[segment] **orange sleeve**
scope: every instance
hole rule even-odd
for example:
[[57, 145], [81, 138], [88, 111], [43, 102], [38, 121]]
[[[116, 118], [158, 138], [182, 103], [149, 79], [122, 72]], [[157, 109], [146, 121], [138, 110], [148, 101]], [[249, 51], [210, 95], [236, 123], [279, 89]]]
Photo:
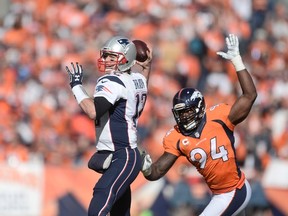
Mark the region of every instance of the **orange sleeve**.
[[210, 110], [213, 110], [214, 108], [213, 115], [216, 116], [218, 118], [222, 119], [226, 125], [227, 125], [230, 130], [234, 131], [235, 125], [230, 121], [228, 117], [232, 106], [224, 103], [221, 103], [217, 105], [210, 108]]
[[177, 147], [177, 143], [180, 138], [176, 130], [174, 128], [167, 132], [167, 133], [163, 139], [163, 143], [164, 151], [172, 154], [178, 157], [181, 156], [181, 152], [179, 151]]
[[230, 121], [228, 117], [232, 106], [227, 104], [223, 104], [223, 109], [224, 107], [225, 112], [223, 112], [225, 115], [224, 119], [226, 120], [225, 122], [229, 129], [233, 131], [234, 131], [235, 125]]

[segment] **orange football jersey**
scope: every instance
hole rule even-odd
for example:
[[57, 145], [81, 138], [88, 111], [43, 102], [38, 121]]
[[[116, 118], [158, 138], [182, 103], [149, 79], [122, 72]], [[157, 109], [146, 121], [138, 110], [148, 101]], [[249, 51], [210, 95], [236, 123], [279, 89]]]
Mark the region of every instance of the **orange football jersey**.
[[237, 164], [234, 145], [234, 139], [233, 132], [235, 127], [228, 118], [231, 106], [226, 104], [219, 104], [206, 109], [206, 122], [202, 130], [199, 134], [199, 139], [191, 136], [184, 136], [178, 131], [177, 126], [170, 130], [163, 139], [163, 144], [165, 152], [167, 152], [177, 156], [184, 156], [196, 167], [198, 171], [204, 178], [209, 187], [213, 193], [218, 194], [228, 192], [240, 187], [244, 184], [245, 176], [240, 170]]

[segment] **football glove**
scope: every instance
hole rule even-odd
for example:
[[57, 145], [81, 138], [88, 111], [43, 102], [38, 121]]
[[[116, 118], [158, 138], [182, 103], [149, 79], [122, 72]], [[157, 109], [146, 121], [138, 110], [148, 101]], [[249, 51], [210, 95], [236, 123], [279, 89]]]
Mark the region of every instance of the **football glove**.
[[227, 52], [223, 52], [221, 51], [217, 52], [217, 55], [219, 55], [224, 58], [231, 61], [233, 64], [237, 72], [245, 69], [245, 67], [242, 61], [239, 50], [239, 44], [238, 37], [233, 34], [229, 34], [229, 36], [225, 39], [228, 51]]
[[70, 84], [71, 88], [72, 88], [77, 85], [82, 85], [83, 77], [83, 72], [82, 65], [79, 65], [77, 61], [76, 64], [76, 68], [72, 62], [71, 63], [73, 71], [72, 73], [69, 68], [67, 67], [69, 66], [66, 66], [66, 70], [69, 76], [70, 82]]
[[152, 171], [151, 169], [152, 161], [151, 156], [144, 151], [143, 151], [141, 155], [142, 159], [142, 166], [141, 170], [144, 176], [148, 176], [150, 175]]

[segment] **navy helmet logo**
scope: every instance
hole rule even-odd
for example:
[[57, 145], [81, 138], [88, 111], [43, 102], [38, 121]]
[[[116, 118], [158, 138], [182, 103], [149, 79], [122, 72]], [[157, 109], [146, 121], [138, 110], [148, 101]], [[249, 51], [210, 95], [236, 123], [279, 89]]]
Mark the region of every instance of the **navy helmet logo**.
[[123, 48], [126, 48], [127, 45], [130, 44], [129, 40], [124, 38], [122, 39], [118, 39], [117, 42], [122, 45]]

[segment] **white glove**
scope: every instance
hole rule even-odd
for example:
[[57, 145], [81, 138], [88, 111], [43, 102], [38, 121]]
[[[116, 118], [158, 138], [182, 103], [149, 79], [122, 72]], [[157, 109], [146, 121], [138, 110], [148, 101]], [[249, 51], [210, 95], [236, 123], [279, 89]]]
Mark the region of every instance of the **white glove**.
[[144, 151], [141, 156], [142, 156], [142, 166], [141, 170], [144, 176], [149, 176], [151, 174], [152, 170], [151, 168], [152, 162], [151, 156]]
[[219, 55], [224, 58], [231, 61], [233, 64], [237, 72], [245, 69], [245, 65], [243, 63], [242, 59], [240, 55], [239, 48], [239, 44], [238, 37], [233, 34], [229, 34], [229, 36], [225, 38], [228, 50], [226, 53], [221, 51], [217, 52], [217, 55]]
[[112, 161], [113, 156], [112, 152], [110, 155], [109, 153], [109, 156], [104, 160], [103, 165], [103, 169], [108, 169]]

